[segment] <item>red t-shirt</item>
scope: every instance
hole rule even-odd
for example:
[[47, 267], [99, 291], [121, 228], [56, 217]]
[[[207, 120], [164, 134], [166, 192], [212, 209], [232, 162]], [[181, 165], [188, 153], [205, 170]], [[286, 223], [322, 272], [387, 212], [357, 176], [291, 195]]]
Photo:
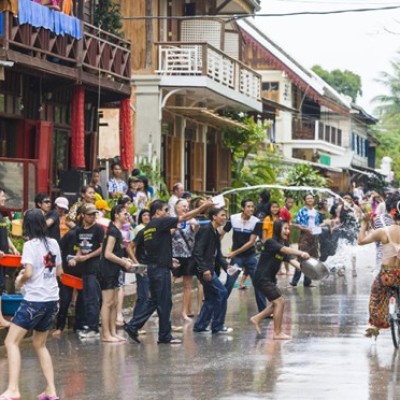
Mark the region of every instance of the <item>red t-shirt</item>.
[[279, 216], [280, 218], [281, 219], [290, 223], [291, 219], [291, 215], [289, 211], [286, 207], [282, 207], [284, 208], [281, 208]]

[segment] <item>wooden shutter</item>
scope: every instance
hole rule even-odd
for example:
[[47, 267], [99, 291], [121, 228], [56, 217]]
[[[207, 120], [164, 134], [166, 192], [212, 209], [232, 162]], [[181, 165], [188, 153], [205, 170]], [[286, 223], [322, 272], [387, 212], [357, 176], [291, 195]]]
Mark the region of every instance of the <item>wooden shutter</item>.
[[227, 187], [230, 186], [231, 180], [231, 154], [230, 149], [219, 147], [219, 154], [218, 163], [219, 175], [218, 190], [222, 190], [222, 189]]
[[174, 136], [165, 136], [165, 177], [166, 183], [168, 188], [171, 189], [174, 184], [181, 181], [181, 138]]
[[197, 142], [190, 142], [191, 149], [190, 152], [191, 157], [190, 158], [190, 170], [191, 174], [190, 179], [190, 189], [194, 191], [204, 191], [204, 144]]
[[209, 191], [213, 191], [217, 190], [217, 145], [213, 144], [207, 144], [207, 153], [206, 176], [206, 190]]

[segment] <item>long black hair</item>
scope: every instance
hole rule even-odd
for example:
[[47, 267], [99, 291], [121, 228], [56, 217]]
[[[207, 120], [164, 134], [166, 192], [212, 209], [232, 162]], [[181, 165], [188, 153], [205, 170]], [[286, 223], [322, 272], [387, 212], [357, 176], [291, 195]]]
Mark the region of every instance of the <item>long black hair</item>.
[[23, 228], [24, 236], [28, 236], [29, 240], [34, 239], [38, 239], [43, 242], [47, 250], [49, 250], [48, 240], [48, 231], [45, 219], [43, 212], [39, 209], [30, 209], [25, 212], [23, 220]]
[[283, 241], [282, 234], [283, 227], [285, 224], [289, 224], [288, 222], [284, 220], [279, 219], [273, 222], [273, 238], [278, 241], [281, 242]]

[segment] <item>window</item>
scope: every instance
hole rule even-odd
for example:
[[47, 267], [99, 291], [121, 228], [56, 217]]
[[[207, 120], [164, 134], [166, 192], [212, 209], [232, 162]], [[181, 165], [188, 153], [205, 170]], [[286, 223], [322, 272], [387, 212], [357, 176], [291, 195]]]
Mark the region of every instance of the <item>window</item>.
[[279, 91], [279, 82], [262, 82], [262, 91]]

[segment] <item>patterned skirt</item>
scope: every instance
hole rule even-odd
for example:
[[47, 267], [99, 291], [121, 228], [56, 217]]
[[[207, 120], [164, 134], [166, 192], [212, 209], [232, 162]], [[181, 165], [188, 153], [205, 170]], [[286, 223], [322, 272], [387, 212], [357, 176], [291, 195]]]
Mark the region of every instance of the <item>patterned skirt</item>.
[[393, 286], [400, 286], [400, 267], [386, 266], [383, 265], [380, 272], [376, 277], [372, 285], [369, 304], [369, 314], [370, 312], [369, 323], [378, 328], [389, 328], [388, 312], [390, 295], [391, 294], [390, 287]]

